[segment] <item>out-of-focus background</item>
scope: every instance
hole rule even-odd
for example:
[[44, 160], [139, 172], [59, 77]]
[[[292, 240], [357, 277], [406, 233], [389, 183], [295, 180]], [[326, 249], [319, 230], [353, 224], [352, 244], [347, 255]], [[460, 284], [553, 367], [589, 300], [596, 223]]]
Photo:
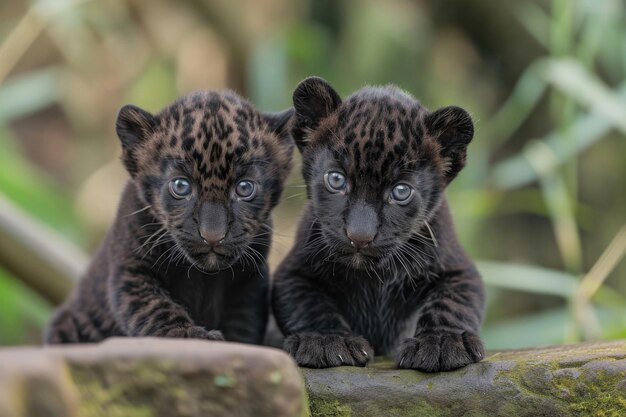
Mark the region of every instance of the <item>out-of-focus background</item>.
[[[248, 97], [263, 110], [277, 110], [290, 106], [291, 93], [298, 81], [309, 75], [323, 76], [344, 96], [366, 84], [394, 83], [412, 93], [431, 109], [454, 103], [468, 109], [476, 122], [476, 137], [469, 150], [469, 164], [448, 191], [460, 239], [479, 264], [489, 291], [484, 336], [489, 349], [626, 337], [626, 262], [620, 262], [626, 248], [626, 8], [622, 0], [534, 0], [513, 2], [432, 0], [342, 0], [303, 1], [281, 0], [107, 0], [15, 0], [0, 3], [0, 345], [40, 343], [40, 333], [53, 307], [63, 299], [112, 220], [125, 175], [113, 126], [118, 107], [130, 102], [154, 112], [179, 96], [197, 89], [231, 88]], [[295, 169], [277, 214], [277, 230], [271, 262], [274, 266], [288, 250], [303, 198], [299, 169]]]

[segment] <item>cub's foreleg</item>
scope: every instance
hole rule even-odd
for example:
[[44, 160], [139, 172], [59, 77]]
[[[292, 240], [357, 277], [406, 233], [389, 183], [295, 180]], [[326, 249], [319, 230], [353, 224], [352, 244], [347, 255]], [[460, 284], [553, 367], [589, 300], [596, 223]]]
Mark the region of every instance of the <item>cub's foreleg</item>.
[[217, 330], [208, 330], [195, 324], [185, 309], [180, 305], [173, 301], [167, 291], [160, 286], [156, 279], [149, 276], [139, 268], [123, 268], [109, 280], [109, 301], [113, 312], [119, 325], [128, 336], [146, 336], [192, 338], [215, 340], [223, 340], [223, 334]]

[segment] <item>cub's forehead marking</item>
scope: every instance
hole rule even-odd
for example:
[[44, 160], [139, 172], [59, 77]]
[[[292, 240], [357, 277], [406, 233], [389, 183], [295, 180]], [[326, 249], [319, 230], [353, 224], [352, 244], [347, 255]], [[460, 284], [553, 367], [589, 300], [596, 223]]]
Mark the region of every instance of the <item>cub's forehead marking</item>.
[[267, 143], [259, 137], [270, 134], [266, 123], [258, 112], [247, 102], [230, 93], [202, 92], [183, 98], [162, 111], [159, 115], [161, 135], [156, 141], [153, 149], [155, 156], [163, 161], [177, 160], [179, 166], [182, 160], [192, 167], [194, 178], [204, 194], [222, 194], [231, 187], [237, 175], [237, 165], [263, 158], [267, 155]]
[[418, 168], [424, 132], [420, 121], [427, 111], [416, 100], [396, 89], [376, 88], [359, 92], [349, 97], [341, 104], [334, 124], [327, 127], [332, 131], [329, 142], [341, 153], [345, 155], [345, 160], [349, 162], [349, 174], [358, 177], [368, 177], [380, 182], [397, 176], [400, 170], [409, 171]]

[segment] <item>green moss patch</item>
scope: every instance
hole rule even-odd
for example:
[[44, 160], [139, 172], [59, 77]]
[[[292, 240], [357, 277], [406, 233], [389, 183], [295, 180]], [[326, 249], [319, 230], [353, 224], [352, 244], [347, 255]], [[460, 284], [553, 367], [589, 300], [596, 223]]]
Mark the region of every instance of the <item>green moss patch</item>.
[[178, 402], [183, 402], [188, 400], [186, 391], [180, 388], [179, 384], [171, 379], [167, 371], [173, 368], [174, 364], [163, 362], [146, 361], [141, 363], [134, 363], [130, 365], [116, 364], [114, 372], [110, 369], [105, 370], [91, 366], [74, 366], [70, 367], [70, 373], [80, 397], [80, 414], [89, 417], [105, 416], [110, 417], [151, 417], [156, 415], [155, 407], [159, 403], [170, 402], [172, 406]]
[[319, 398], [310, 400], [310, 407], [311, 417], [349, 417], [353, 416], [351, 406], [343, 404], [336, 400], [327, 400]]
[[576, 415], [599, 417], [619, 417], [626, 416], [626, 392], [622, 389], [620, 389], [616, 386], [625, 380], [626, 376], [623, 372], [615, 373], [609, 373], [605, 371], [597, 371], [593, 376], [589, 375], [591, 371], [584, 370], [579, 376], [567, 374], [569, 375], [556, 376], [552, 380], [552, 384], [558, 392], [565, 394], [562, 398], [567, 402], [569, 410], [576, 413]]

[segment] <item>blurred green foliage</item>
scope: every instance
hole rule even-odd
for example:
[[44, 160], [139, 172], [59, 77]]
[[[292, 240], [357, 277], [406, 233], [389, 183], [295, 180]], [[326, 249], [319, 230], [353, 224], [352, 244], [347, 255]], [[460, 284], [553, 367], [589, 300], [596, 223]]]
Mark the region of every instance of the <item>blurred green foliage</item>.
[[[416, 95], [429, 109], [454, 103], [470, 110], [476, 122], [476, 137], [470, 148], [468, 165], [448, 191], [461, 241], [478, 261], [488, 289], [488, 307], [484, 333], [488, 348], [516, 347], [594, 339], [626, 337], [626, 267], [621, 260], [626, 248], [626, 167], [623, 162], [626, 151], [626, 8], [622, 0], [531, 0], [523, 2], [408, 0], [375, 1], [187, 0], [37, 1], [20, 0], [0, 5], [0, 194], [16, 203], [22, 211], [89, 252], [93, 250], [114, 213], [117, 197], [126, 177], [117, 159], [118, 149], [113, 127], [116, 110], [128, 101], [154, 111], [180, 95], [196, 89], [229, 87], [241, 92], [266, 111], [289, 107], [292, 88], [304, 77], [315, 74], [326, 78], [344, 95], [364, 85], [394, 83]], [[20, 268], [0, 268], [0, 345], [35, 342], [52, 306], [25, 284]], [[276, 236], [271, 262], [274, 266], [289, 247], [303, 198], [302, 182], [297, 168], [277, 215]], [[0, 267], [8, 264], [0, 252]]]

